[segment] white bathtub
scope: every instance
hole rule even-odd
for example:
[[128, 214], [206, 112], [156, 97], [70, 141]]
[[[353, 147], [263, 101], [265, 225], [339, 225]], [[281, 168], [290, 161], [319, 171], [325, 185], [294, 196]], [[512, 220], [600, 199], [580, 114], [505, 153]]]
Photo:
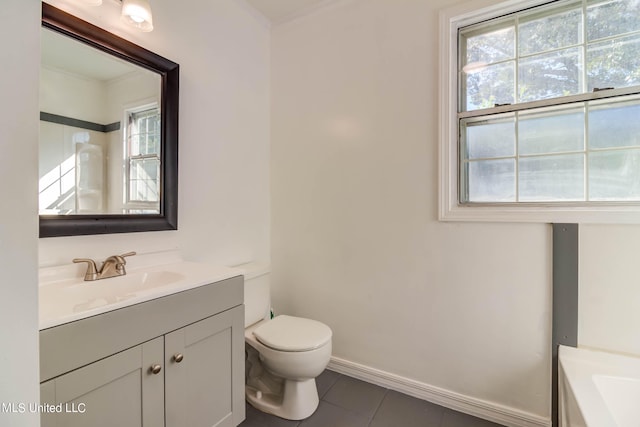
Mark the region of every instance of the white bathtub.
[[560, 346], [559, 353], [559, 411], [561, 427], [640, 427], [640, 358], [630, 357], [578, 348]]

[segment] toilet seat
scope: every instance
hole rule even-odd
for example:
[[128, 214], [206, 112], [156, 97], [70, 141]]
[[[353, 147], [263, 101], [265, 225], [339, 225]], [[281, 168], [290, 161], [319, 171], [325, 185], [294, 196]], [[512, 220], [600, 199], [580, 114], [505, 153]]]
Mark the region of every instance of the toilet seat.
[[331, 341], [332, 335], [331, 329], [326, 325], [320, 322], [314, 320], [284, 315], [280, 315], [264, 323], [254, 330], [253, 334], [260, 343], [274, 350], [292, 352], [300, 352], [313, 350], [322, 347]]

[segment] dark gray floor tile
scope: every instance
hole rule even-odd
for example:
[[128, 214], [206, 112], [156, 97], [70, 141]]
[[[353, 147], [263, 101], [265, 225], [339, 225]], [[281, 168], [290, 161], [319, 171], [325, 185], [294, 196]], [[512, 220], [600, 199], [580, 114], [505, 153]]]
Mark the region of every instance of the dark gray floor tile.
[[306, 420], [300, 421], [287, 420], [259, 411], [247, 403], [246, 407], [246, 419], [239, 427], [400, 427], [503, 427], [497, 424], [435, 405], [431, 403], [330, 371], [326, 371], [317, 378], [318, 392], [322, 399], [316, 412]]
[[364, 416], [369, 419], [371, 419], [385, 395], [386, 389], [366, 382], [342, 375], [324, 396], [323, 400], [341, 407], [350, 411]]
[[323, 373], [316, 378], [316, 383], [318, 391], [318, 395], [321, 400], [326, 393], [338, 380], [341, 376], [341, 374], [326, 369]]
[[503, 427], [502, 425], [478, 418], [465, 414], [446, 409], [442, 421], [441, 427]]
[[444, 408], [440, 406], [397, 392], [389, 390], [384, 398], [369, 427], [440, 427], [444, 412]]
[[256, 409], [248, 403], [246, 405], [246, 419], [238, 427], [296, 427], [301, 423], [298, 421], [286, 420], [263, 412]]
[[369, 421], [367, 417], [360, 414], [355, 413], [343, 408], [324, 401], [321, 401], [317, 410], [312, 416], [302, 421], [299, 427], [367, 427]]

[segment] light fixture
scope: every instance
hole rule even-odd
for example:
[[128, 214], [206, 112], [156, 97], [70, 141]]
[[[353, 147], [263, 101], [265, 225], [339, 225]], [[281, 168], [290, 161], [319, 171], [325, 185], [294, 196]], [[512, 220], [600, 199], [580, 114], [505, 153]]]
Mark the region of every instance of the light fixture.
[[[153, 30], [153, 19], [149, 0], [116, 0], [114, 1], [121, 4], [121, 20], [143, 32], [149, 32]], [[102, 4], [102, 0], [76, 0], [79, 2], [88, 5], [95, 6], [99, 6]]]
[[151, 9], [148, 0], [122, 0], [122, 10], [121, 19], [125, 22], [137, 28], [143, 32], [149, 32], [153, 30], [153, 21]]

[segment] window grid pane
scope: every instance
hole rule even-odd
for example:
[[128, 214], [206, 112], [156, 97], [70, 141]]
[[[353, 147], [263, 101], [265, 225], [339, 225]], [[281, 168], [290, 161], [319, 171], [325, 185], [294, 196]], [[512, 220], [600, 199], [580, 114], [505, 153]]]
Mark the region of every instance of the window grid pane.
[[129, 200], [141, 202], [159, 202], [159, 182], [160, 160], [156, 157], [140, 157], [138, 158], [130, 158], [129, 167]]
[[561, 154], [563, 155], [522, 157], [518, 160], [519, 170], [518, 180], [519, 184], [518, 201], [525, 202], [534, 202], [581, 201], [585, 200], [585, 160], [583, 154]]
[[[496, 20], [461, 29], [460, 38], [459, 74], [463, 89], [460, 93], [460, 111], [470, 111], [494, 107], [495, 105], [519, 103], [547, 99], [554, 99], [575, 94], [587, 93], [596, 89], [640, 86], [640, 21], [637, 0], [598, 0], [585, 3], [578, 1], [541, 6], [530, 11], [513, 14], [513, 19], [500, 18]], [[505, 73], [515, 65], [517, 72], [511, 76]]]
[[[538, 54], [582, 44], [583, 40], [582, 23], [582, 11], [579, 9], [563, 10], [553, 14], [540, 16], [524, 17], [519, 20], [520, 24], [518, 30], [518, 52], [521, 57]], [[554, 34], [549, 34], [549, 26], [557, 30]]]
[[[147, 110], [131, 112], [129, 116], [129, 122], [127, 138], [128, 168], [127, 179], [125, 185], [126, 203], [158, 205], [161, 184], [160, 173], [160, 153], [161, 143], [160, 110], [156, 106]], [[153, 210], [156, 214], [158, 210], [156, 206]]]
[[587, 73], [589, 85], [588, 90], [592, 90], [597, 87], [599, 88], [612, 87], [627, 87], [640, 85], [640, 34], [636, 34], [629, 36], [616, 38], [603, 41], [592, 44], [587, 47]]
[[[557, 2], [459, 30], [459, 157], [459, 199], [461, 203], [555, 203], [640, 201], [640, 58], [640, 16], [637, 0], [588, 0]], [[617, 90], [591, 95], [587, 92], [611, 88]]]
[[586, 12], [587, 32], [587, 37], [589, 41], [596, 40], [618, 35], [640, 31], [640, 20], [638, 20], [638, 3], [634, 0], [588, 0]]
[[592, 101], [561, 107], [550, 107], [512, 113], [491, 118], [461, 119], [460, 198], [462, 203], [498, 203], [622, 201], [640, 201], [640, 100], [640, 96], [632, 96], [614, 102]]

